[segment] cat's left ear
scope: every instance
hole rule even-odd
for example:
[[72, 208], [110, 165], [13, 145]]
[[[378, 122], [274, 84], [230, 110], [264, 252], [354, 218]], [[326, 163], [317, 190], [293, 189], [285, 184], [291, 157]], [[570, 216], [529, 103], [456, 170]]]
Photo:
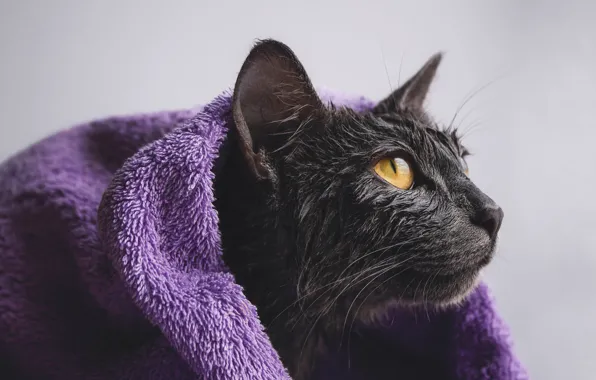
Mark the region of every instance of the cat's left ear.
[[373, 113], [378, 114], [397, 112], [407, 110], [421, 110], [426, 97], [429, 91], [430, 87], [442, 58], [442, 53], [440, 52], [433, 55], [418, 72], [386, 98], [377, 104], [373, 109]]
[[262, 152], [270, 152], [283, 145], [295, 129], [306, 123], [322, 118], [325, 114], [326, 108], [314, 89], [304, 68], [293, 52], [283, 43], [273, 40], [263, 40], [255, 45], [244, 62], [237, 79], [233, 96], [233, 115], [240, 142], [240, 148], [249, 166], [257, 177], [262, 178], [267, 176], [267, 169], [264, 162]]

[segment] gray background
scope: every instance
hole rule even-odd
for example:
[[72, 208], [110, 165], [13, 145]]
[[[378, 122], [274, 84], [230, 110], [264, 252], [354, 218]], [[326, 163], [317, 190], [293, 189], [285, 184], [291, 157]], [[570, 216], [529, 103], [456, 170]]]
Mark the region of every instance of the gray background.
[[596, 264], [595, 140], [594, 111], [596, 104], [596, 3], [588, 1], [359, 1], [297, 1], [282, 5], [280, 1], [207, 2], [195, 1], [15, 1], [0, 2], [0, 160], [53, 131], [87, 120], [108, 115], [188, 107], [205, 102], [233, 84], [237, 71], [255, 38], [274, 37], [287, 43], [303, 61], [315, 84], [379, 99], [397, 85], [401, 66], [401, 82], [438, 49], [447, 52], [428, 104], [434, 116], [448, 122], [468, 94], [488, 83], [494, 83], [468, 102], [457, 119], [470, 131], [465, 141], [475, 154], [470, 163], [472, 178], [504, 207], [506, 214], [498, 257], [486, 273], [502, 313], [515, 333], [517, 351], [528, 367], [533, 379], [596, 379], [596, 304], [594, 300]]

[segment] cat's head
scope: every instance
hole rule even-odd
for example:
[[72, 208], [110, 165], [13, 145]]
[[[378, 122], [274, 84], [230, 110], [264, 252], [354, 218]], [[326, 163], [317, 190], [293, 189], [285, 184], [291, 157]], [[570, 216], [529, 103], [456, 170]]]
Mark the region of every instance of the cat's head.
[[495, 202], [475, 186], [467, 175], [466, 152], [455, 130], [448, 130], [433, 122], [423, 109], [423, 103], [441, 59], [441, 54], [435, 55], [411, 78], [370, 111], [360, 112], [323, 103], [316, 93], [303, 67], [291, 50], [280, 42], [265, 40], [255, 45], [242, 67], [234, 90], [233, 115], [243, 157], [256, 181], [267, 184], [271, 192], [269, 205], [276, 228], [284, 231], [282, 244], [291, 245], [287, 265], [294, 268], [288, 278], [298, 290], [296, 295], [317, 314], [332, 304], [335, 310], [369, 312], [392, 301], [410, 304], [449, 304], [462, 298], [475, 286], [480, 269], [487, 265], [493, 256], [503, 213]]

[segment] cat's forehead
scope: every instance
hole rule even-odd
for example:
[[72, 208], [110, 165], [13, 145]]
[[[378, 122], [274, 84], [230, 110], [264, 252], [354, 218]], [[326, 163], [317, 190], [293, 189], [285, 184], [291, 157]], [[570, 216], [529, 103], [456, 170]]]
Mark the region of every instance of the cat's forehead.
[[399, 133], [403, 136], [415, 137], [419, 140], [431, 141], [449, 150], [456, 156], [464, 156], [468, 154], [467, 150], [463, 145], [457, 129], [450, 126], [444, 127], [436, 122], [426, 114], [422, 113], [410, 114], [405, 113], [403, 114], [386, 114], [378, 116], [378, 119], [388, 126], [385, 130], [389, 133]]
[[445, 127], [438, 125], [434, 125], [432, 126], [423, 126], [425, 133], [429, 135], [434, 137], [434, 139], [438, 141], [444, 145], [454, 150], [454, 154], [458, 156], [464, 156], [468, 154], [467, 149], [463, 145], [459, 134], [456, 128]]

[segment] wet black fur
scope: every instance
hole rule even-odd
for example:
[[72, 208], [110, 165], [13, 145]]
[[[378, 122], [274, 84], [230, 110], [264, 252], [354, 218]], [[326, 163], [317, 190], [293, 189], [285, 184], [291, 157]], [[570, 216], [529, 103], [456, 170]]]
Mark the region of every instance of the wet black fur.
[[[483, 210], [499, 208], [464, 173], [466, 152], [455, 130], [436, 125], [420, 106], [437, 65], [417, 84], [407, 83], [370, 112], [358, 113], [350, 109], [321, 104], [299, 62], [286, 45], [273, 41], [262, 41], [252, 51], [239, 76], [235, 94], [235, 123], [223, 148], [221, 167], [216, 180], [216, 204], [220, 217], [225, 261], [245, 290], [247, 297], [256, 305], [274, 345], [295, 378], [306, 378], [320, 350], [325, 349], [327, 337], [342, 334], [355, 320], [367, 324], [392, 304], [437, 306], [457, 302], [474, 287], [479, 270], [492, 260], [497, 235], [489, 233], [482, 217]], [[395, 188], [378, 177], [372, 169], [377, 159], [398, 155], [411, 163], [415, 173], [414, 187], [408, 191]], [[243, 80], [256, 82], [248, 85], [261, 86], [242, 92]], [[267, 78], [249, 72], [256, 65]]]

